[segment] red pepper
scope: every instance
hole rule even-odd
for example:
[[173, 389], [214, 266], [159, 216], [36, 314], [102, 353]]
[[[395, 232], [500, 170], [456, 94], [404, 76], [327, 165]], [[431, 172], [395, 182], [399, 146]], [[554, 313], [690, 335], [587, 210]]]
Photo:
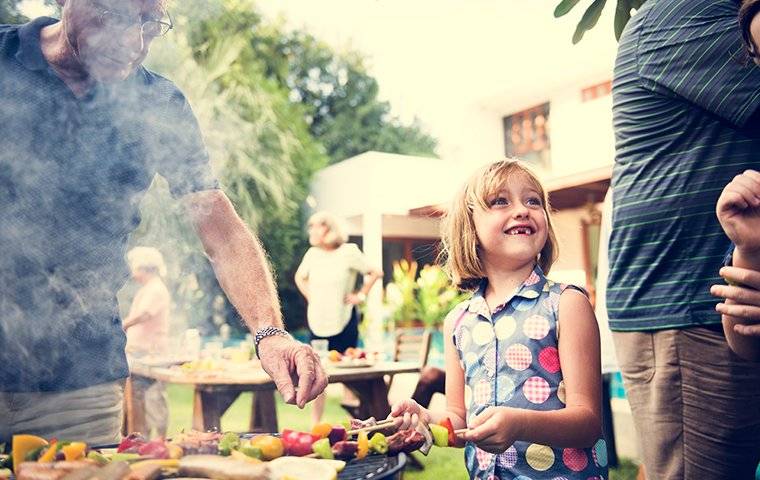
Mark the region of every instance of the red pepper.
[[308, 455], [312, 453], [312, 444], [321, 437], [310, 434], [312, 433], [301, 432], [285, 429], [282, 433], [282, 441], [287, 455], [300, 456]]
[[444, 427], [448, 430], [448, 445], [451, 447], [456, 446], [456, 435], [452, 423], [448, 417], [438, 423]]
[[149, 442], [145, 438], [138, 434], [133, 433], [122, 439], [119, 445], [117, 451], [119, 453], [137, 453], [140, 447], [144, 445]]

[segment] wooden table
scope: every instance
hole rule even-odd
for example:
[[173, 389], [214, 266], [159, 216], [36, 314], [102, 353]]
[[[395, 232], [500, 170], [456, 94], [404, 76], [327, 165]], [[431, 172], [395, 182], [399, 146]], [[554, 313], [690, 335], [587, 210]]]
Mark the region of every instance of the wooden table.
[[[279, 432], [274, 397], [276, 388], [271, 379], [256, 362], [251, 362], [250, 368], [231, 371], [197, 372], [186, 372], [179, 368], [156, 367], [133, 362], [130, 367], [133, 376], [144, 377], [168, 383], [190, 385], [194, 386], [193, 428], [199, 430], [221, 429], [221, 417], [242, 392], [253, 392], [253, 400], [249, 428], [251, 432]], [[342, 383], [355, 394], [359, 401], [357, 413], [360, 418], [385, 418], [390, 412], [388, 397], [388, 387], [385, 380], [386, 375], [420, 372], [419, 364], [404, 362], [381, 362], [367, 367], [343, 368], [328, 364], [325, 368], [331, 383]], [[134, 406], [144, 405], [144, 400], [131, 392], [126, 392], [125, 399], [127, 413], [126, 432], [145, 431], [142, 415], [128, 414], [140, 410]]]

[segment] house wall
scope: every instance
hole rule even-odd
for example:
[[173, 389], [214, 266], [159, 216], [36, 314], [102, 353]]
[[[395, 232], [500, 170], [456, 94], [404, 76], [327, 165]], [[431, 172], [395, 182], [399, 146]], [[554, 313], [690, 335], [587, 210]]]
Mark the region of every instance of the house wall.
[[609, 79], [602, 77], [575, 84], [542, 95], [508, 96], [501, 100], [484, 100], [484, 104], [475, 106], [470, 110], [468, 123], [476, 128], [471, 127], [462, 133], [462, 154], [458, 157], [473, 171], [478, 165], [504, 157], [505, 150], [502, 121], [504, 117], [546, 102], [550, 102], [550, 125], [549, 136], [551, 147], [551, 164], [549, 169], [538, 171], [543, 178], [561, 177], [612, 164], [614, 160], [614, 135], [612, 125], [612, 100], [609, 94], [590, 100], [582, 101], [582, 89]]

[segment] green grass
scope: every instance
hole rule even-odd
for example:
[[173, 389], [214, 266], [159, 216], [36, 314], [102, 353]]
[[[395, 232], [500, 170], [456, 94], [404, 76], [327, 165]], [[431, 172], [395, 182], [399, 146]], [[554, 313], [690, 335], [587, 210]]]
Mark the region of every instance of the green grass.
[[[414, 454], [424, 466], [423, 471], [409, 466], [402, 477], [406, 480], [422, 480], [429, 479], [464, 480], [468, 478], [467, 472], [464, 467], [463, 452], [458, 449], [443, 449], [434, 447], [426, 458], [418, 453]], [[192, 388], [178, 385], [168, 385], [168, 391], [171, 414], [170, 418], [169, 433], [190, 429], [192, 424]], [[247, 431], [250, 417], [251, 394], [242, 394], [230, 408], [222, 419], [222, 431]], [[309, 406], [302, 410], [294, 406], [284, 404], [277, 395], [277, 404], [278, 424], [280, 429], [288, 428], [307, 432], [311, 427], [310, 423]], [[325, 422], [338, 423], [348, 420], [348, 416], [340, 406], [338, 398], [328, 397], [323, 418]], [[610, 480], [634, 480], [636, 476], [636, 465], [629, 461], [624, 460], [619, 468], [610, 472]]]

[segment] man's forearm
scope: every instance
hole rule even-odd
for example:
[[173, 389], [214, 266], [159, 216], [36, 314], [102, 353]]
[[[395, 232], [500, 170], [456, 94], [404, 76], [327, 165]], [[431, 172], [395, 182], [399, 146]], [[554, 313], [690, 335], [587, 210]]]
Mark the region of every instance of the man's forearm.
[[[746, 359], [755, 361], [760, 360], [760, 338], [738, 334], [735, 330], [735, 325], [746, 323], [741, 319], [737, 319], [723, 314], [722, 319], [725, 337], [732, 350], [740, 356]], [[733, 253], [732, 260], [732, 265], [736, 267], [749, 269], [760, 271], [760, 256], [755, 252], [747, 252], [738, 247], [736, 247]], [[737, 303], [732, 300], [728, 299], [724, 303], [729, 304]]]
[[259, 242], [236, 213], [232, 205], [222, 192], [214, 193], [206, 193], [193, 199], [190, 209], [194, 224], [221, 286], [234, 306], [252, 331], [268, 325], [283, 327], [278, 297], [271, 271], [263, 249]]
[[263, 250], [258, 241], [241, 222], [241, 230], [236, 232], [225, 247], [217, 249], [210, 259], [215, 272], [221, 286], [234, 306], [252, 331], [265, 326], [271, 325], [282, 327], [282, 320], [279, 302], [271, 271]]

